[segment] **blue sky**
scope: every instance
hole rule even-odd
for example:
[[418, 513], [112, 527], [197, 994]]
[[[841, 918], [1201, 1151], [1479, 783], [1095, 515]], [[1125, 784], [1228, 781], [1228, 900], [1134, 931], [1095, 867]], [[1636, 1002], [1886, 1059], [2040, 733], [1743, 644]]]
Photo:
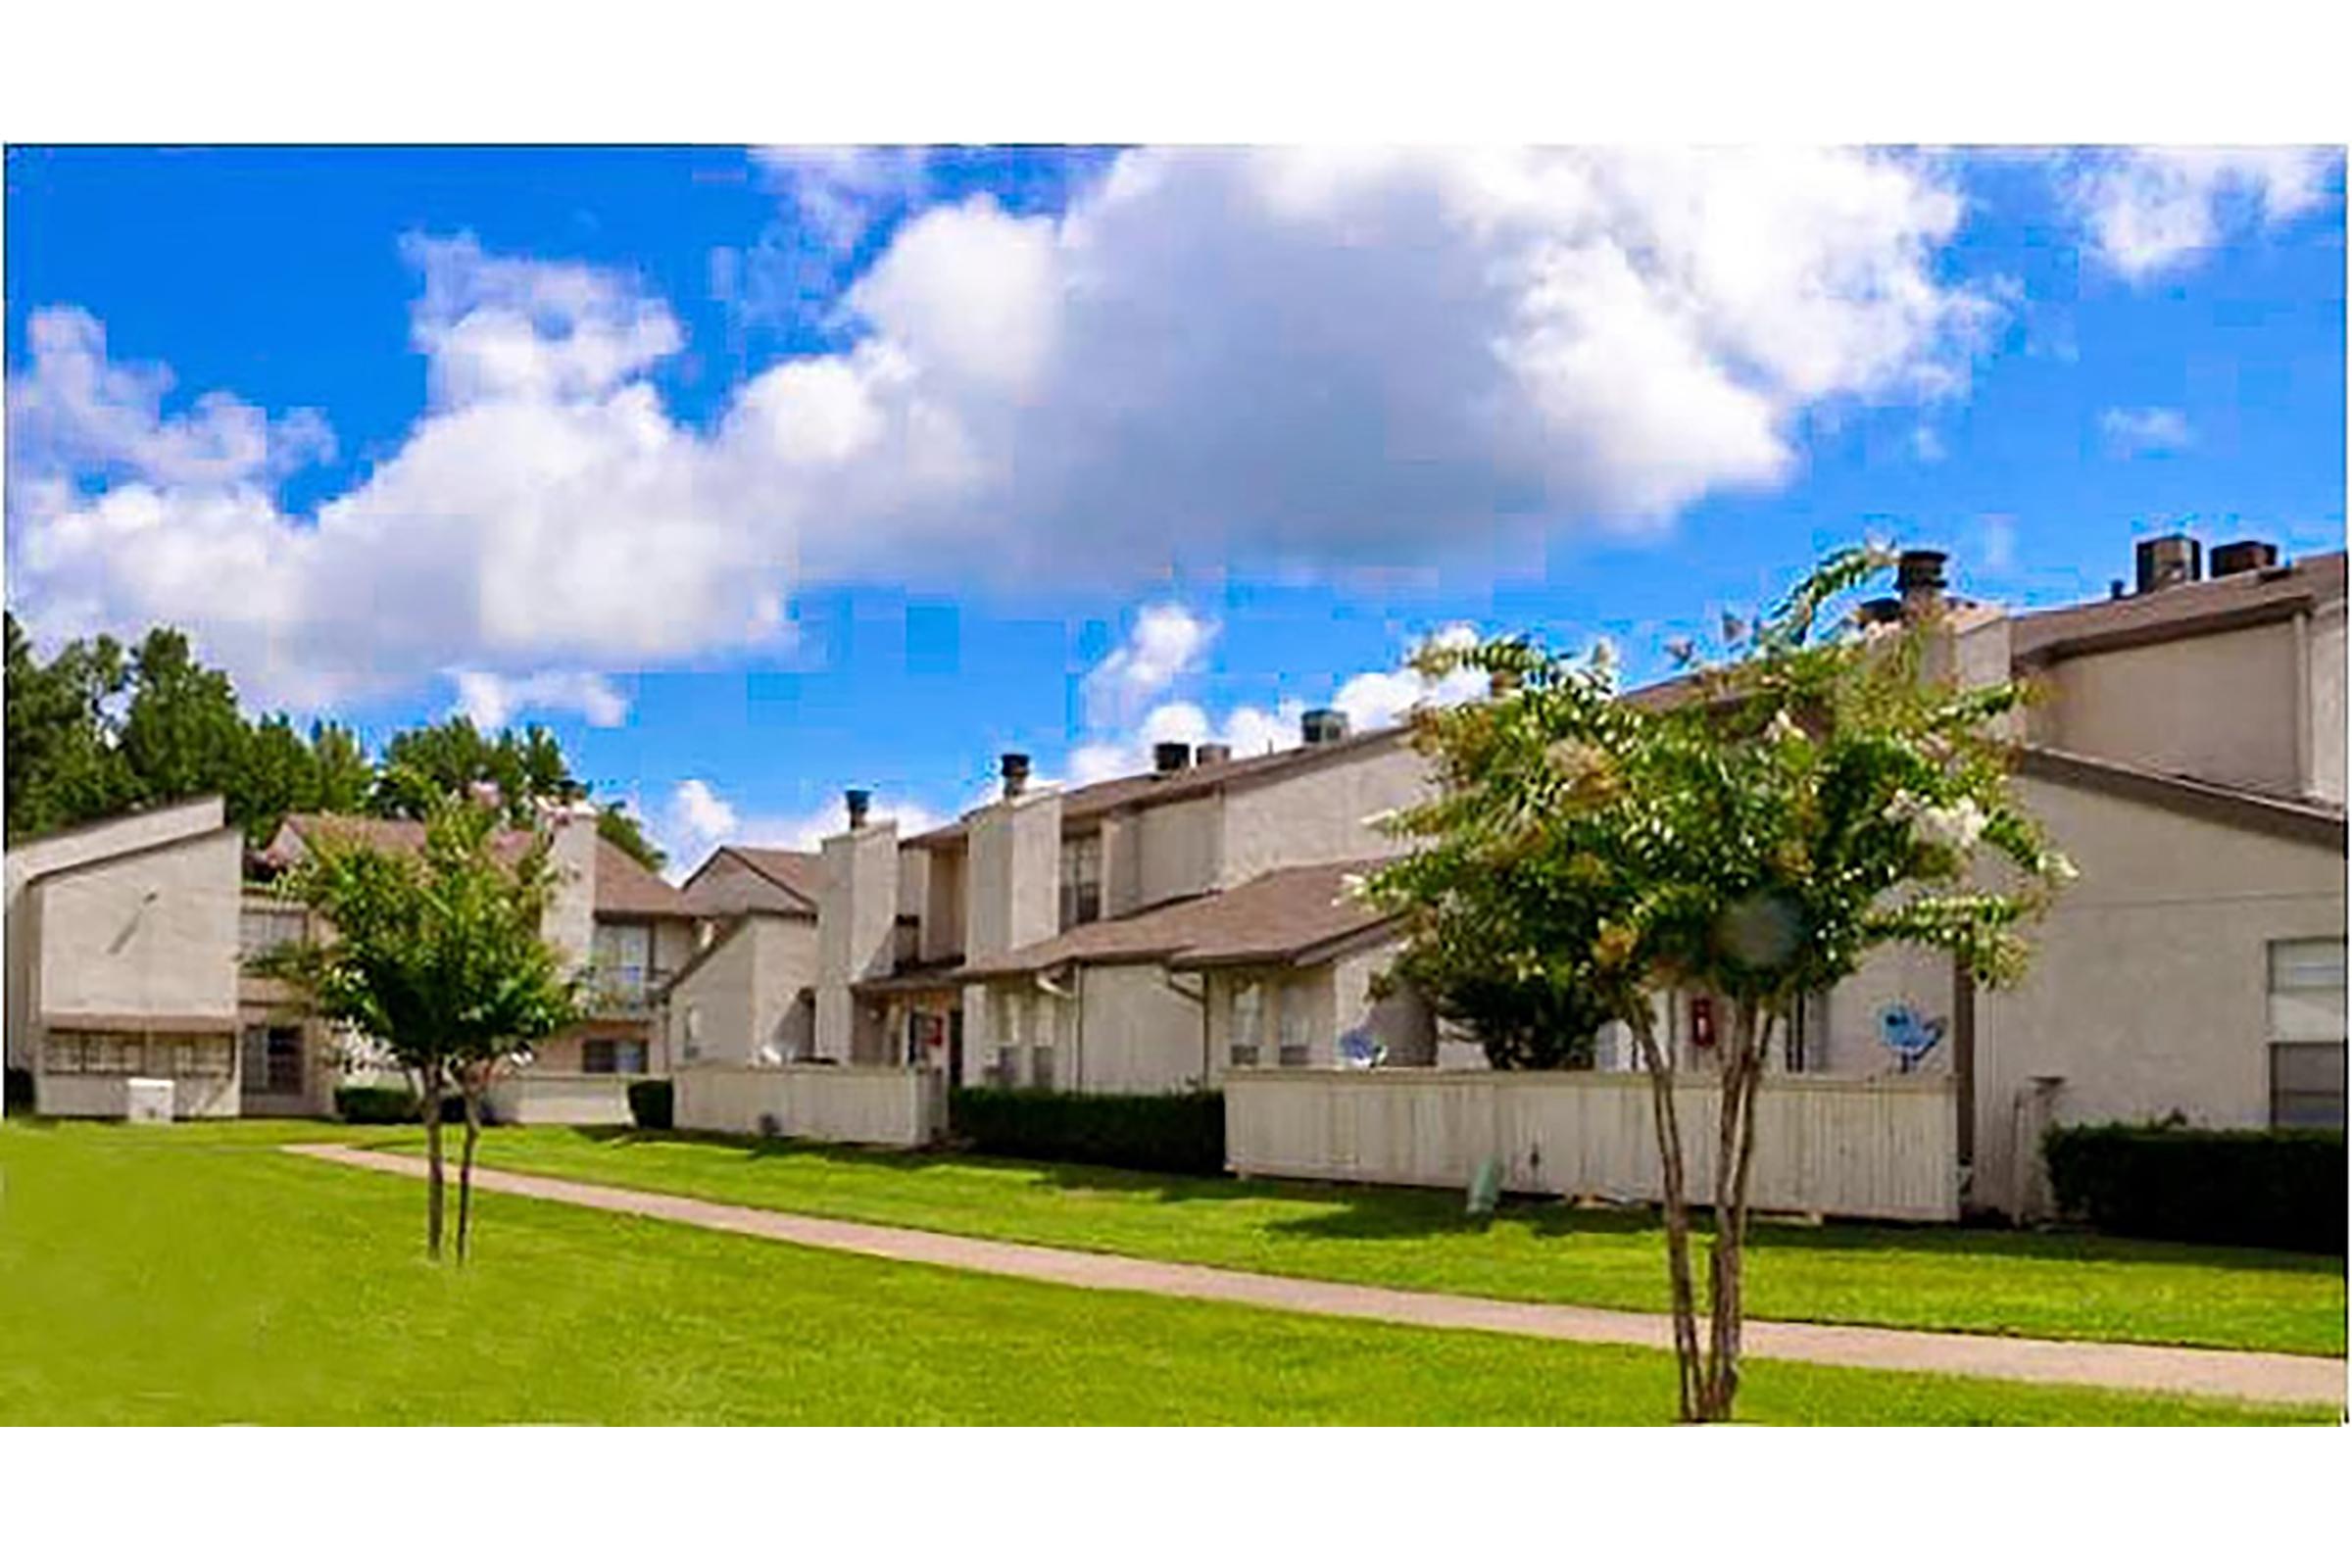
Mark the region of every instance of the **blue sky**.
[[1421, 692], [1397, 667], [1413, 644], [1449, 626], [1616, 641], [1636, 675], [1659, 668], [1662, 641], [1766, 597], [1820, 549], [1871, 533], [1951, 549], [1963, 590], [2032, 604], [2102, 594], [2139, 535], [2175, 526], [2320, 551], [2344, 543], [2344, 172], [2333, 153], [1320, 153], [1072, 149], [754, 153], [739, 149], [16, 149], [7, 158], [8, 603], [45, 637], [180, 623], [258, 704], [343, 714], [372, 733], [453, 708], [550, 723], [600, 791], [633, 798], [673, 851], [806, 837], [860, 783], [912, 821], [968, 805], [1004, 748], [1071, 779], [1116, 770], [1158, 735], [1265, 744], [1333, 699], [1372, 722]]

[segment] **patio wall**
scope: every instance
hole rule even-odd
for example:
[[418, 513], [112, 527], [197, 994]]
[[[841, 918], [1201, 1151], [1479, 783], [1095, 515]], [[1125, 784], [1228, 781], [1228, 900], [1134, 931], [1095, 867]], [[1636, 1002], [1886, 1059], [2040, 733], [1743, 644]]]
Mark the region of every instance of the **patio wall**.
[[946, 1092], [942, 1073], [936, 1069], [847, 1065], [741, 1066], [698, 1063], [681, 1068], [674, 1076], [676, 1127], [745, 1136], [761, 1134], [763, 1115], [779, 1135], [827, 1142], [910, 1148], [928, 1145], [944, 1130]]
[[510, 1125], [623, 1125], [633, 1120], [626, 1094], [633, 1077], [616, 1074], [586, 1074], [532, 1071], [504, 1078], [492, 1086], [485, 1104], [493, 1121]]
[[[1424, 1186], [1464, 1187], [1484, 1158], [1501, 1157], [1506, 1191], [1653, 1201], [1661, 1195], [1648, 1082], [1639, 1073], [1242, 1069], [1225, 1076], [1228, 1164], [1238, 1174]], [[1758, 1209], [1944, 1222], [1960, 1217], [1954, 1089], [1945, 1077], [1848, 1079], [1807, 1076], [1768, 1079], [1759, 1092], [1750, 1200]], [[1712, 1192], [1717, 1091], [1713, 1075], [1685, 1075], [1676, 1090], [1690, 1195], [1699, 1201]]]

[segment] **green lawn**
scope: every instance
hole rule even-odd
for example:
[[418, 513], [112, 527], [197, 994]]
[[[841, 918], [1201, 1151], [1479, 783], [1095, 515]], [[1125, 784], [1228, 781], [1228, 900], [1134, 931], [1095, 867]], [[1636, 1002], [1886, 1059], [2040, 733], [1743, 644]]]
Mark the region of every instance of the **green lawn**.
[[[883, 1262], [493, 1195], [483, 1200], [478, 1258], [465, 1270], [422, 1261], [417, 1184], [273, 1152], [270, 1142], [321, 1129], [245, 1125], [145, 1128], [6, 1123], [0, 1141], [0, 1423], [783, 1422], [1256, 1422], [1627, 1423], [1659, 1420], [1671, 1402], [1671, 1363], [1658, 1352], [1348, 1323], [1239, 1307], [1092, 1292]], [[1746, 1418], [1789, 1423], [2334, 1421], [2334, 1410], [2301, 1411], [1758, 1362], [1742, 1403]]]
[[[1466, 1220], [1459, 1194], [1166, 1177], [990, 1159], [865, 1152], [816, 1146], [561, 1128], [496, 1129], [485, 1139], [485, 1160], [509, 1168], [818, 1215], [1282, 1274], [1491, 1297], [1649, 1310], [1666, 1308], [1662, 1240], [1650, 1217], [1547, 1203], [1508, 1204], [1491, 1226]], [[1749, 1308], [1760, 1318], [2343, 1354], [2346, 1286], [2342, 1259], [2071, 1235], [1838, 1224], [1820, 1227], [1759, 1225], [1749, 1264]], [[420, 1136], [396, 1133], [386, 1147], [421, 1149]]]

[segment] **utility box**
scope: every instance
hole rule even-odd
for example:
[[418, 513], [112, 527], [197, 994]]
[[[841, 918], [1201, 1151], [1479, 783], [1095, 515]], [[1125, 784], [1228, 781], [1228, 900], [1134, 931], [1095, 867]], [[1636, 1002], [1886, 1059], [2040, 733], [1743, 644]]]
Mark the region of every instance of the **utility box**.
[[125, 1120], [131, 1123], [170, 1123], [174, 1117], [175, 1084], [172, 1080], [135, 1077], [127, 1080], [125, 1086]]

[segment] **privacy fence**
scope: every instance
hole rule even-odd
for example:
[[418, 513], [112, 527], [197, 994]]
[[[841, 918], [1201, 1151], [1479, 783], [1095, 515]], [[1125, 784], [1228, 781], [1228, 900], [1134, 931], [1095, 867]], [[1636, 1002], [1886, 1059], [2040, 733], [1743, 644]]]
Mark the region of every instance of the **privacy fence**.
[[[1423, 1186], [1462, 1186], [1490, 1156], [1500, 1159], [1505, 1191], [1654, 1201], [1661, 1192], [1649, 1083], [1641, 1073], [1457, 1071], [1408, 1068], [1362, 1071], [1244, 1069], [1225, 1077], [1227, 1163], [1236, 1174]], [[1844, 1216], [1949, 1222], [1960, 1217], [1955, 1088], [1947, 1077], [1853, 1079], [1794, 1075], [1767, 1080], [1759, 1089], [1750, 1192], [1756, 1208]], [[1718, 1091], [1713, 1075], [1683, 1075], [1675, 1088], [1690, 1195], [1702, 1203], [1712, 1192]]]
[[945, 1127], [946, 1098], [943, 1076], [937, 1069], [843, 1065], [789, 1065], [766, 1067], [691, 1064], [675, 1072], [674, 1123], [680, 1129], [910, 1148], [930, 1144]]

